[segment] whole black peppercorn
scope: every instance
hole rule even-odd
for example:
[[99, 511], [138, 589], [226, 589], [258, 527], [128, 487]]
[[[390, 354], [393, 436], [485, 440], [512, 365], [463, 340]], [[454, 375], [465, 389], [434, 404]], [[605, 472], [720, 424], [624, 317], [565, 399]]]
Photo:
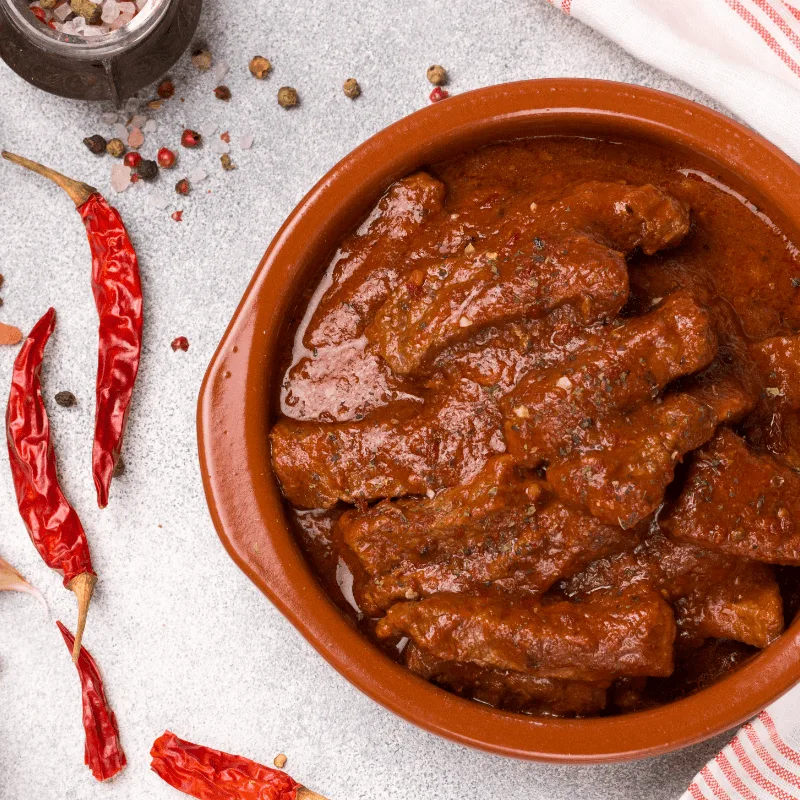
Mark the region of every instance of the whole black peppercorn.
[[96, 134], [89, 137], [84, 138], [83, 142], [88, 149], [93, 153], [97, 155], [101, 155], [105, 152], [107, 143], [105, 139], [100, 134]]
[[60, 391], [55, 396], [55, 401], [59, 406], [66, 407], [72, 407], [77, 404], [77, 400], [74, 394], [69, 391]]
[[136, 167], [136, 174], [142, 179], [146, 181], [151, 181], [157, 178], [159, 171], [157, 161], [146, 159], [142, 159]]

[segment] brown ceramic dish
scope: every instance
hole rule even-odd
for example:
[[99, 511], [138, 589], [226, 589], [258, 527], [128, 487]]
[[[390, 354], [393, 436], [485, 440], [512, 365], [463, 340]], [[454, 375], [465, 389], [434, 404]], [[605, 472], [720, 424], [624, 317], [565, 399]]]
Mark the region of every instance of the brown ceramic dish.
[[791, 239], [800, 239], [800, 167], [762, 138], [717, 113], [674, 96], [628, 85], [586, 80], [548, 80], [517, 83], [472, 92], [422, 110], [379, 133], [341, 161], [310, 191], [284, 224], [267, 251], [208, 369], [199, 398], [198, 417], [200, 455], [207, 498], [218, 533], [233, 559], [315, 647], [346, 678], [382, 705], [421, 727], [464, 744], [511, 756], [552, 761], [595, 762], [629, 759], [670, 751], [705, 739], [743, 722], [800, 680], [800, 618], [778, 640], [736, 672], [694, 695], [658, 708], [615, 717], [570, 720], [517, 715], [465, 700], [427, 683], [387, 657], [361, 635], [325, 595], [296, 544], [270, 464], [268, 438], [271, 403], [278, 375], [273, 367], [284, 327], [302, 291], [314, 281], [336, 245], [363, 217], [392, 182], [423, 166], [494, 141], [553, 134], [644, 140], [676, 152], [688, 152], [708, 165], [708, 170], [763, 209]]

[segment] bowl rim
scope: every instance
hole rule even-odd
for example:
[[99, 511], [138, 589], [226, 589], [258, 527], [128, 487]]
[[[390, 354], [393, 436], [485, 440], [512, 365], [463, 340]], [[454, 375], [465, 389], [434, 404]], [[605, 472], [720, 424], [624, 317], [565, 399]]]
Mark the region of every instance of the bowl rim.
[[275, 376], [271, 361], [286, 320], [308, 280], [392, 182], [431, 161], [493, 141], [559, 133], [631, 136], [700, 154], [733, 187], [770, 212], [784, 231], [800, 232], [800, 166], [759, 135], [719, 113], [677, 96], [640, 86], [586, 79], [542, 79], [499, 85], [469, 92], [424, 108], [380, 131], [346, 156], [315, 185], [289, 215], [267, 249], [211, 361], [201, 387], [197, 411], [199, 458], [208, 505], [217, 533], [232, 559], [332, 666], [365, 694], [411, 723], [456, 742], [497, 754], [541, 761], [576, 763], [613, 762], [661, 754], [702, 741], [745, 722], [800, 680], [800, 616], [778, 640], [731, 675], [693, 695], [657, 708], [619, 716], [581, 719], [534, 717], [501, 711], [451, 694], [429, 683], [388, 658], [369, 642], [325, 595], [295, 542], [270, 465], [267, 437]]

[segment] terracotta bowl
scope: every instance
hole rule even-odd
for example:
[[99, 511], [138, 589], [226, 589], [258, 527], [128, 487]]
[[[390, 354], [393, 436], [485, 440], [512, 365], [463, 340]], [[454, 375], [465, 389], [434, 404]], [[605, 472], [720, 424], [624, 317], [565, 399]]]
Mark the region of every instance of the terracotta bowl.
[[561, 762], [596, 762], [622, 760], [663, 753], [704, 740], [745, 721], [800, 680], [800, 618], [777, 641], [729, 677], [689, 697], [656, 709], [614, 717], [571, 720], [517, 715], [461, 699], [422, 680], [385, 656], [354, 628], [321, 590], [293, 537], [270, 464], [268, 437], [273, 396], [281, 376], [276, 373], [278, 342], [302, 291], [317, 279], [339, 241], [360, 222], [391, 183], [422, 166], [498, 140], [554, 134], [646, 140], [675, 151], [688, 151], [707, 164], [707, 171], [748, 197], [796, 241], [800, 240], [800, 166], [756, 134], [724, 116], [680, 98], [644, 88], [609, 82], [567, 79], [520, 82], [470, 92], [426, 108], [381, 131], [343, 159], [300, 202], [270, 244], [210, 364], [200, 394], [198, 410], [199, 448], [205, 490], [216, 529], [232, 558], [334, 668], [374, 700], [414, 724], [457, 742], [508, 756]]

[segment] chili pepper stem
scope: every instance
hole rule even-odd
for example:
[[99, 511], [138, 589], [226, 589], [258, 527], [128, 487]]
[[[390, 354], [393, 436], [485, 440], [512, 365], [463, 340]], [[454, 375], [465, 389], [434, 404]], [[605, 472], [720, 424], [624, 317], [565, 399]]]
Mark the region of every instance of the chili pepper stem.
[[72, 654], [73, 662], [77, 664], [81, 648], [82, 637], [84, 632], [89, 606], [97, 580], [97, 575], [86, 572], [78, 575], [70, 581], [68, 588], [75, 593], [78, 603], [78, 621]]
[[303, 786], [299, 786], [295, 796], [297, 800], [327, 800], [325, 797]]
[[12, 162], [47, 178], [63, 189], [73, 201], [76, 207], [83, 205], [96, 190], [88, 184], [74, 180], [52, 169], [24, 157], [2, 150], [2, 157]]

